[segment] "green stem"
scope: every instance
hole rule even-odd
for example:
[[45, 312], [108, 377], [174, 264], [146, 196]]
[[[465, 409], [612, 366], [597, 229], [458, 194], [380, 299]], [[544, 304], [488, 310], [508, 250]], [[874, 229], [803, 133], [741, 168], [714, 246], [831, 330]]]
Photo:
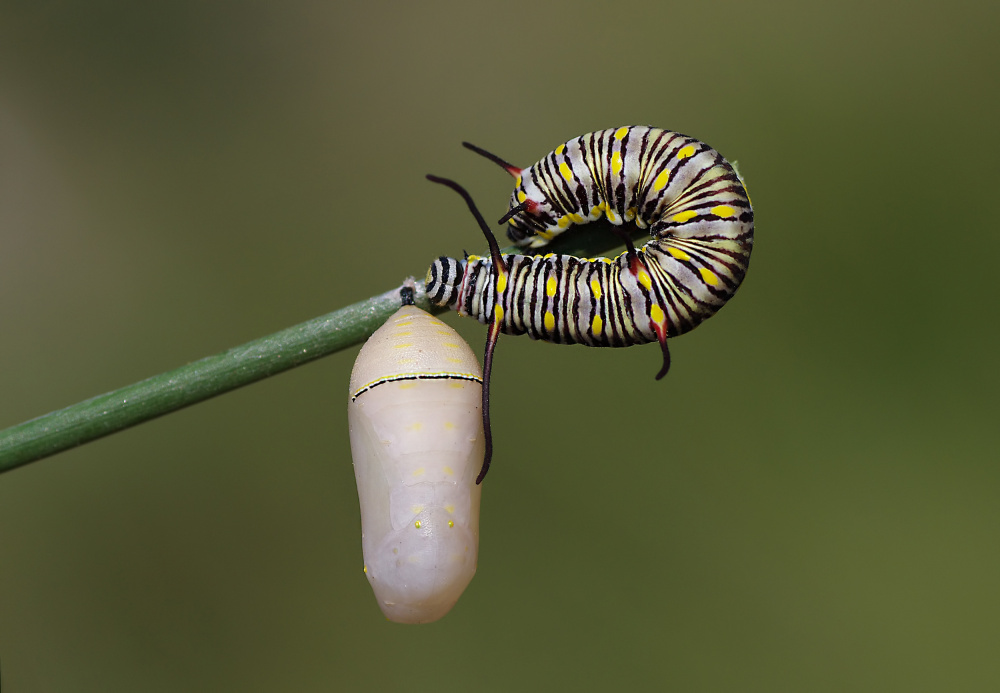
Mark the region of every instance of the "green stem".
[[[401, 301], [398, 288], [383, 294], [223, 352], [0, 431], [0, 473], [4, 472], [221, 394], [363, 342], [399, 308]], [[543, 250], [587, 257], [606, 252], [618, 242], [601, 224], [588, 224], [573, 233], [558, 237]], [[418, 306], [433, 313], [444, 313], [444, 308], [432, 307], [427, 300], [423, 282], [417, 282], [415, 300]], [[517, 248], [504, 248], [503, 253], [519, 252]]]
[[[362, 342], [400, 307], [401, 301], [398, 288], [380, 295], [192, 363], [0, 431], [0, 473], [85, 443], [268, 377]], [[443, 308], [432, 308], [427, 301], [422, 282], [417, 284], [417, 305], [433, 312], [443, 312]]]

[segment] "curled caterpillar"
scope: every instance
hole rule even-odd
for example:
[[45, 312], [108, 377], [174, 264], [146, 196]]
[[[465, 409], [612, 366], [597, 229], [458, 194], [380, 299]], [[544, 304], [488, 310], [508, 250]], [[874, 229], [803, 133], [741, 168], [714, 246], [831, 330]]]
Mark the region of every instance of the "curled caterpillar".
[[[438, 620], [451, 609], [473, 577], [477, 564], [481, 487], [473, 482], [485, 449], [481, 416], [481, 371], [471, 348], [452, 328], [413, 305], [405, 305], [371, 336], [359, 353], [352, 372], [348, 410], [351, 446], [360, 504], [365, 571], [383, 613], [390, 620], [403, 623], [424, 623]], [[413, 289], [404, 289], [404, 304]]]
[[[484, 363], [483, 412], [487, 446], [478, 484], [488, 469], [492, 450], [488, 414], [489, 377], [496, 340], [500, 332], [553, 342], [618, 347], [657, 341], [664, 358], [656, 379], [664, 377], [671, 363], [666, 339], [688, 332], [717, 311], [734, 294], [745, 276], [753, 243], [753, 209], [742, 181], [730, 163], [708, 145], [683, 134], [646, 126], [627, 126], [589, 133], [565, 142], [529, 168], [519, 168], [467, 142], [463, 145], [503, 167], [516, 180], [508, 211], [499, 223], [508, 223], [508, 237], [522, 248], [541, 248], [572, 227], [605, 218], [628, 249], [614, 258], [583, 259], [567, 255], [501, 255], [496, 240], [467, 192], [451, 180], [428, 176], [433, 181], [447, 185], [463, 196], [490, 244], [490, 257], [440, 258], [433, 262], [427, 276], [427, 292], [431, 302], [473, 317], [489, 326]], [[626, 222], [648, 230], [651, 240], [637, 250], [623, 227]]]

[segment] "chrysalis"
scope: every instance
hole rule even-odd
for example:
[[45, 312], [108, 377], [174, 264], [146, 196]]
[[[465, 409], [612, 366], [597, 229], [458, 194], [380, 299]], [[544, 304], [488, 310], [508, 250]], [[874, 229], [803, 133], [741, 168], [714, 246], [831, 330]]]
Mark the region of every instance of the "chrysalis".
[[452, 608], [476, 572], [481, 488], [475, 481], [485, 452], [481, 413], [482, 375], [478, 361], [467, 343], [452, 328], [415, 306], [402, 306], [364, 345], [355, 362], [350, 381], [349, 427], [362, 519], [362, 537], [365, 571], [383, 613], [390, 620], [402, 623], [427, 623], [441, 618]]

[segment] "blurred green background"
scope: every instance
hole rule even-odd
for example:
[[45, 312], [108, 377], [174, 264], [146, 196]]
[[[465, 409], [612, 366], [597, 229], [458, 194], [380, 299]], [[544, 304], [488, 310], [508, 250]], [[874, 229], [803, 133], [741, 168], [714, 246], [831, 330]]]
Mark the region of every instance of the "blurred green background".
[[[687, 3], [639, 2], [175, 2], [6, 2], [0, 5], [0, 428], [294, 324], [391, 288], [441, 254], [483, 251], [478, 231], [458, 197], [422, 180], [429, 171], [466, 183], [490, 220], [506, 211], [510, 177], [458, 145], [463, 138], [526, 166], [569, 137], [621, 124], [651, 124], [698, 136], [738, 162], [756, 206], [757, 242], [746, 284], [718, 317], [672, 343], [674, 369], [658, 383], [659, 348], [590, 349], [502, 338], [494, 371], [495, 464], [484, 489], [479, 573], [450, 615], [432, 626], [406, 627], [385, 622], [361, 570], [360, 524], [347, 436], [346, 385], [357, 348], [0, 477], [0, 660], [5, 691], [356, 690], [1000, 691], [1000, 453], [995, 278], [1000, 51], [996, 2]], [[454, 315], [446, 318], [480, 351], [484, 328]]]

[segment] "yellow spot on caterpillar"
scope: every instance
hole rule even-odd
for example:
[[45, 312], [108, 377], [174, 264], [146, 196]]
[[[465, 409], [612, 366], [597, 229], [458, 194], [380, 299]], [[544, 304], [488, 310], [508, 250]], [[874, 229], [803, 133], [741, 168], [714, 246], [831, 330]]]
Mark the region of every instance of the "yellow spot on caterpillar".
[[445, 505], [444, 508], [449, 514], [453, 514], [455, 510], [455, 506], [452, 504], [448, 504], [450, 505]]
[[669, 180], [670, 175], [668, 170], [664, 170], [658, 175], [654, 181], [653, 187], [654, 191], [658, 192], [665, 188]]
[[735, 214], [735, 210], [733, 207], [726, 205], [719, 205], [711, 209], [711, 213], [717, 216], [722, 217], [730, 217]]
[[507, 272], [501, 272], [498, 277], [496, 287], [496, 292], [501, 295], [505, 290], [507, 286]]
[[414, 524], [415, 528], [420, 529], [422, 525], [420, 521], [418, 519]]
[[591, 329], [594, 336], [601, 336], [603, 329], [603, 323], [602, 319], [599, 315], [595, 315], [592, 321]]
[[414, 346], [413, 343], [405, 343], [401, 344], [397, 344], [393, 347], [397, 349], [409, 348]]
[[573, 181], [573, 175], [571, 170], [565, 162], [561, 162], [559, 166], [560, 172], [564, 178], [568, 181]]
[[499, 304], [495, 304], [495, 313], [494, 322], [498, 325], [502, 322], [504, 314], [503, 307]]
[[614, 264], [614, 260], [613, 260], [609, 258], [603, 258], [603, 257], [599, 259], [606, 264]]
[[650, 311], [650, 317], [653, 322], [658, 324], [662, 324], [664, 320], [665, 316], [663, 311], [659, 305], [653, 305]]
[[565, 144], [561, 144], [556, 148], [554, 153], [557, 155], [562, 155], [565, 150]]
[[703, 280], [708, 284], [714, 286], [718, 284], [719, 280], [718, 276], [713, 272], [706, 268], [699, 268], [699, 271]]
[[673, 216], [672, 219], [677, 222], [684, 223], [697, 216], [698, 216], [698, 213], [694, 211], [689, 210], [687, 211], [681, 212]]
[[557, 224], [559, 227], [565, 229], [570, 225], [570, 220], [568, 215], [563, 215], [558, 219]]
[[611, 207], [607, 206], [606, 213], [608, 220], [613, 222], [616, 220], [616, 216], [614, 211]]
[[543, 256], [543, 259], [547, 259], [555, 257], [555, 254], [553, 253], [548, 253]]
[[687, 145], [678, 152], [677, 157], [679, 159], [689, 158], [689, 157], [693, 156], [695, 149], [693, 145]]
[[517, 197], [518, 201], [522, 203], [526, 201], [527, 197], [525, 192], [523, 190], [519, 190], [517, 193]]
[[614, 134], [615, 139], [621, 141], [627, 134], [630, 128], [622, 126]]
[[450, 466], [446, 465], [442, 468], [442, 471], [447, 475], [453, 475], [454, 473], [453, 469]]
[[469, 261], [467, 262], [472, 262], [477, 261], [481, 259], [479, 256], [475, 255], [469, 255], [467, 259]]
[[600, 282], [596, 279], [592, 279], [590, 283], [591, 290], [595, 300], [600, 300], [602, 294]]
[[679, 249], [668, 246], [667, 249], [668, 253], [672, 255], [676, 259], [684, 261], [690, 260], [690, 256], [685, 252]]
[[601, 205], [597, 205], [592, 207], [590, 214], [592, 216], [598, 217], [602, 214], [602, 209]]
[[521, 175], [518, 175], [515, 180], [515, 187], [519, 187], [522, 183], [522, 179]]
[[613, 153], [612, 158], [611, 167], [612, 165], [612, 172], [617, 175], [621, 172], [623, 165], [622, 157], [620, 152], [617, 151]]
[[553, 233], [549, 231], [540, 230], [536, 232], [536, 235], [543, 239], [550, 240], [554, 237]]
[[551, 297], [555, 296], [558, 287], [558, 283], [555, 276], [550, 276], [546, 282], [546, 292], [547, 296]]
[[453, 528], [454, 526], [454, 522], [451, 520], [448, 521], [448, 526], [449, 528]]
[[569, 214], [569, 218], [576, 224], [584, 224], [584, 217], [579, 214], [574, 212]]
[[555, 326], [555, 318], [552, 312], [547, 311], [544, 316], [544, 326], [546, 330], [550, 332], [554, 330]]
[[625, 215], [625, 221], [632, 221], [635, 217], [637, 212], [636, 208], [633, 207], [626, 210]]
[[648, 273], [644, 270], [640, 270], [638, 274], [638, 279], [641, 285], [647, 290], [651, 290], [651, 278]]
[[407, 427], [406, 430], [416, 432], [422, 430], [422, 422], [415, 422]]

